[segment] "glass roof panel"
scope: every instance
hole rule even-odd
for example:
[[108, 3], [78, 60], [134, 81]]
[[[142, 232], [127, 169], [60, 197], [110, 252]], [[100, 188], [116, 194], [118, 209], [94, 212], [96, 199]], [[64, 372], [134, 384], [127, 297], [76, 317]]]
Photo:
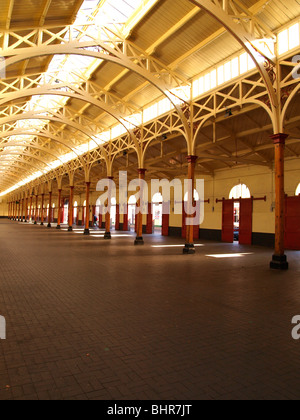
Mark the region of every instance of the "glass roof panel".
[[[82, 5], [75, 21], [74, 26], [81, 26], [85, 28], [87, 40], [94, 36], [95, 37], [101, 29], [89, 24], [96, 24], [108, 27], [112, 26], [114, 30], [117, 28], [121, 31], [126, 28], [126, 23], [140, 7], [145, 6], [145, 0], [85, 0]], [[62, 81], [73, 82], [77, 87], [90, 77], [92, 72], [101, 62], [101, 60], [88, 57], [76, 56], [56, 55], [51, 61], [45, 76], [46, 83], [53, 84], [53, 80], [58, 83]], [[49, 95], [43, 95], [41, 96], [35, 96], [27, 103], [24, 112], [33, 111], [40, 111], [45, 112], [45, 118], [48, 112], [52, 114], [56, 112], [64, 106], [68, 102], [68, 97]], [[78, 154], [82, 154], [89, 150], [91, 143], [93, 148], [110, 140], [113, 132], [124, 132], [124, 127], [121, 126], [97, 135], [94, 140], [78, 148]], [[38, 130], [43, 128], [50, 120], [24, 120], [16, 122], [15, 127]], [[41, 176], [42, 172], [37, 172], [11, 189], [0, 194], [2, 196], [27, 183]], [[22, 139], [27, 144], [35, 138], [33, 134], [32, 136], [15, 136], [10, 138], [10, 142]], [[73, 152], [61, 157], [62, 161], [67, 162], [77, 157]], [[82, 32], [78, 29], [74, 28], [71, 35], [74, 39], [79, 37], [83, 40]], [[134, 116], [125, 124], [131, 127], [135, 125], [139, 121], [139, 117]], [[54, 168], [61, 165], [61, 161], [55, 161], [50, 165]], [[11, 161], [16, 160], [15, 156], [4, 156], [7, 161]], [[108, 39], [104, 31], [101, 31], [101, 37]], [[48, 173], [50, 169], [46, 169], [44, 173]], [[64, 88], [58, 88], [61, 90], [68, 90]], [[20, 147], [17, 151], [21, 154]]]

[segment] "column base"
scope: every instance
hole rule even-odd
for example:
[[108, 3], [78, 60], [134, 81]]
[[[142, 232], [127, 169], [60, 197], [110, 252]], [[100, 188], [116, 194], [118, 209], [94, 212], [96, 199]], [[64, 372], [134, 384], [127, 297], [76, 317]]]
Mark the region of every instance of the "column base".
[[37, 225], [37, 222], [35, 220], [34, 225]]
[[111, 233], [109, 232], [105, 232], [104, 239], [109, 240], [111, 239]]
[[27, 220], [25, 220], [24, 223], [27, 223]]
[[286, 255], [281, 256], [273, 255], [272, 260], [270, 264], [270, 268], [272, 269], [281, 270], [288, 270], [289, 266], [289, 262], [288, 264]]
[[135, 246], [144, 245], [144, 242], [143, 237], [137, 237], [134, 243]]
[[68, 231], [68, 232], [72, 232], [73, 230], [72, 226], [69, 226]]
[[89, 229], [85, 229], [84, 231], [84, 235], [89, 235], [90, 234], [90, 230]]
[[183, 254], [195, 254], [196, 252], [194, 244], [185, 244], [185, 246], [183, 250]]
[[48, 222], [47, 228], [51, 228], [51, 224], [49, 223]]
[[57, 225], [56, 229], [59, 230], [61, 229], [61, 226], [59, 225]]

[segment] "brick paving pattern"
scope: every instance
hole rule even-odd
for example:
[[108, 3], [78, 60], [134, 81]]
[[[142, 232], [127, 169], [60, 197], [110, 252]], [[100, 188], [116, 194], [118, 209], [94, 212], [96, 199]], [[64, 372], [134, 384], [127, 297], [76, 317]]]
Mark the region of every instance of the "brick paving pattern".
[[[110, 241], [104, 241], [99, 235], [86, 237], [78, 232], [73, 233], [2, 220], [0, 224], [0, 315], [5, 316], [7, 324], [7, 340], [0, 340], [0, 400], [46, 399], [145, 400], [258, 399], [300, 399], [300, 342], [292, 339], [292, 318], [300, 313], [300, 267], [299, 252], [289, 252], [290, 272], [275, 272], [268, 269], [272, 253], [271, 249], [199, 241], [198, 254], [184, 256], [180, 247], [164, 247], [183, 244], [181, 239], [145, 236], [146, 246], [133, 247], [133, 236], [119, 234]], [[238, 258], [214, 258], [207, 255], [238, 253], [250, 253]]]

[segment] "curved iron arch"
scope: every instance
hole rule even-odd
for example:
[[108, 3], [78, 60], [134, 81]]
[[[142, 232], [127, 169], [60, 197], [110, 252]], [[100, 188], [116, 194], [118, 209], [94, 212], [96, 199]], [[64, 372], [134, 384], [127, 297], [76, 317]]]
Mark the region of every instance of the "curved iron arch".
[[22, 153], [14, 152], [0, 152], [0, 159], [2, 155], [3, 156], [20, 156], [20, 155], [28, 157], [32, 159], [33, 159], [37, 160], [41, 162], [52, 170], [54, 169], [45, 161], [36, 156], [30, 155], [32, 154], [26, 153], [27, 152], [20, 154]]
[[[38, 146], [33, 143], [26, 144], [17, 142], [9, 142], [11, 143], [7, 143], [7, 147], [11, 147], [30, 148], [39, 150], [57, 159], [62, 162], [63, 165], [64, 163], [57, 154], [51, 153], [48, 149], [41, 147]], [[0, 151], [0, 155], [1, 157], [1, 153]], [[5, 150], [5, 145], [4, 148]], [[1, 143], [0, 145], [1, 147]], [[21, 152], [20, 154], [22, 154]]]
[[[252, 37], [241, 26], [236, 24], [224, 11], [210, 0], [188, 0], [192, 3], [204, 10], [219, 22], [222, 26], [226, 28], [229, 33], [235, 38], [245, 51], [250, 55], [262, 77], [266, 87], [273, 111], [275, 112], [279, 107], [278, 99], [274, 88], [271, 80], [263, 64], [258, 61], [255, 48], [252, 46], [251, 42], [255, 41], [254, 37]], [[279, 121], [276, 121], [276, 126], [273, 127], [275, 131], [279, 132]]]
[[282, 126], [284, 123], [285, 117], [289, 107], [292, 101], [300, 90], [300, 84], [298, 84], [293, 90], [287, 100], [282, 110], [282, 117], [281, 115], [282, 121]]
[[[159, 90], [162, 94], [168, 98], [173, 105], [181, 119], [187, 136], [190, 131], [188, 122], [181, 108], [175, 101], [175, 97], [168, 89], [165, 84], [160, 82], [153, 74], [132, 62], [123, 54], [97, 40], [93, 42], [75, 42], [67, 44], [59, 44], [40, 47], [35, 47], [27, 48], [25, 53], [17, 54], [12, 57], [6, 59], [4, 64], [0, 64], [0, 71], [5, 68], [25, 60], [41, 56], [62, 55], [77, 55], [95, 58], [98, 58], [103, 61], [108, 61], [127, 69], [137, 74], [146, 80]], [[84, 49], [84, 48], [99, 47], [99, 46], [108, 52], [110, 54], [106, 54]], [[5, 56], [5, 51], [2, 52]]]
[[[25, 131], [27, 130], [21, 128], [12, 131], [6, 132], [0, 132], [0, 139], [3, 138], [13, 136], [19, 136], [17, 135], [24, 136], [43, 137], [51, 140], [60, 144], [61, 144], [70, 150], [80, 159], [80, 157], [76, 151], [67, 143], [66, 144], [63, 140], [65, 139], [59, 139], [61, 138], [55, 136], [51, 133], [45, 132], [42, 131], [38, 133], [34, 133], [30, 131]], [[10, 143], [5, 143], [6, 147], [9, 147]], [[26, 145], [30, 147], [30, 144]], [[0, 145], [1, 147], [1, 142]]]
[[[273, 122], [273, 117], [274, 117], [271, 111], [267, 105], [260, 101], [255, 99], [248, 99], [244, 101], [244, 104], [255, 104], [259, 106], [264, 109], [270, 118], [272, 124]], [[212, 114], [208, 114], [210, 115], [205, 116], [203, 120], [200, 123], [195, 132], [193, 144], [193, 148], [194, 148], [197, 142], [197, 137], [204, 124], [208, 121], [214, 117], [214, 115]], [[237, 105], [233, 105], [231, 106], [232, 108], [241, 106], [238, 103]], [[223, 110], [219, 112], [221, 113]]]
[[[96, 140], [92, 137], [97, 135], [94, 134], [85, 129], [85, 127], [68, 119], [67, 117], [61, 117], [52, 115], [45, 117], [40, 115], [40, 111], [36, 111], [36, 113], [29, 112], [24, 114], [18, 114], [8, 117], [0, 118], [0, 125], [9, 124], [10, 122], [35, 119], [38, 120], [47, 120], [67, 125], [82, 132], [85, 135], [90, 138], [103, 153], [107, 158], [107, 152], [103, 145], [99, 145]], [[76, 153], [72, 148], [72, 146], [64, 143], [60, 143], [67, 147], [75, 153]], [[31, 133], [30, 135], [38, 137], [38, 135]], [[54, 139], [51, 140], [55, 141]], [[1, 136], [1, 130], [0, 133]]]

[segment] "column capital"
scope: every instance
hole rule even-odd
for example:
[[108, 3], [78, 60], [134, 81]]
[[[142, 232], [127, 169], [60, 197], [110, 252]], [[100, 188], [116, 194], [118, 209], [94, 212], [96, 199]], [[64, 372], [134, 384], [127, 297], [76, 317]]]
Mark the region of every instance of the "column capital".
[[198, 156], [190, 155], [186, 157], [188, 158], [187, 159], [188, 163], [196, 163], [196, 162], [198, 158]]
[[290, 135], [282, 133], [278, 133], [271, 136], [269, 137], [273, 140], [274, 144], [275, 145], [279, 144], [284, 145], [286, 140], [289, 136]]
[[138, 174], [141, 175], [145, 175], [145, 174], [147, 170], [147, 169], [142, 168], [138, 168]]
[[107, 179], [112, 180], [115, 178], [112, 176], [108, 176]]

